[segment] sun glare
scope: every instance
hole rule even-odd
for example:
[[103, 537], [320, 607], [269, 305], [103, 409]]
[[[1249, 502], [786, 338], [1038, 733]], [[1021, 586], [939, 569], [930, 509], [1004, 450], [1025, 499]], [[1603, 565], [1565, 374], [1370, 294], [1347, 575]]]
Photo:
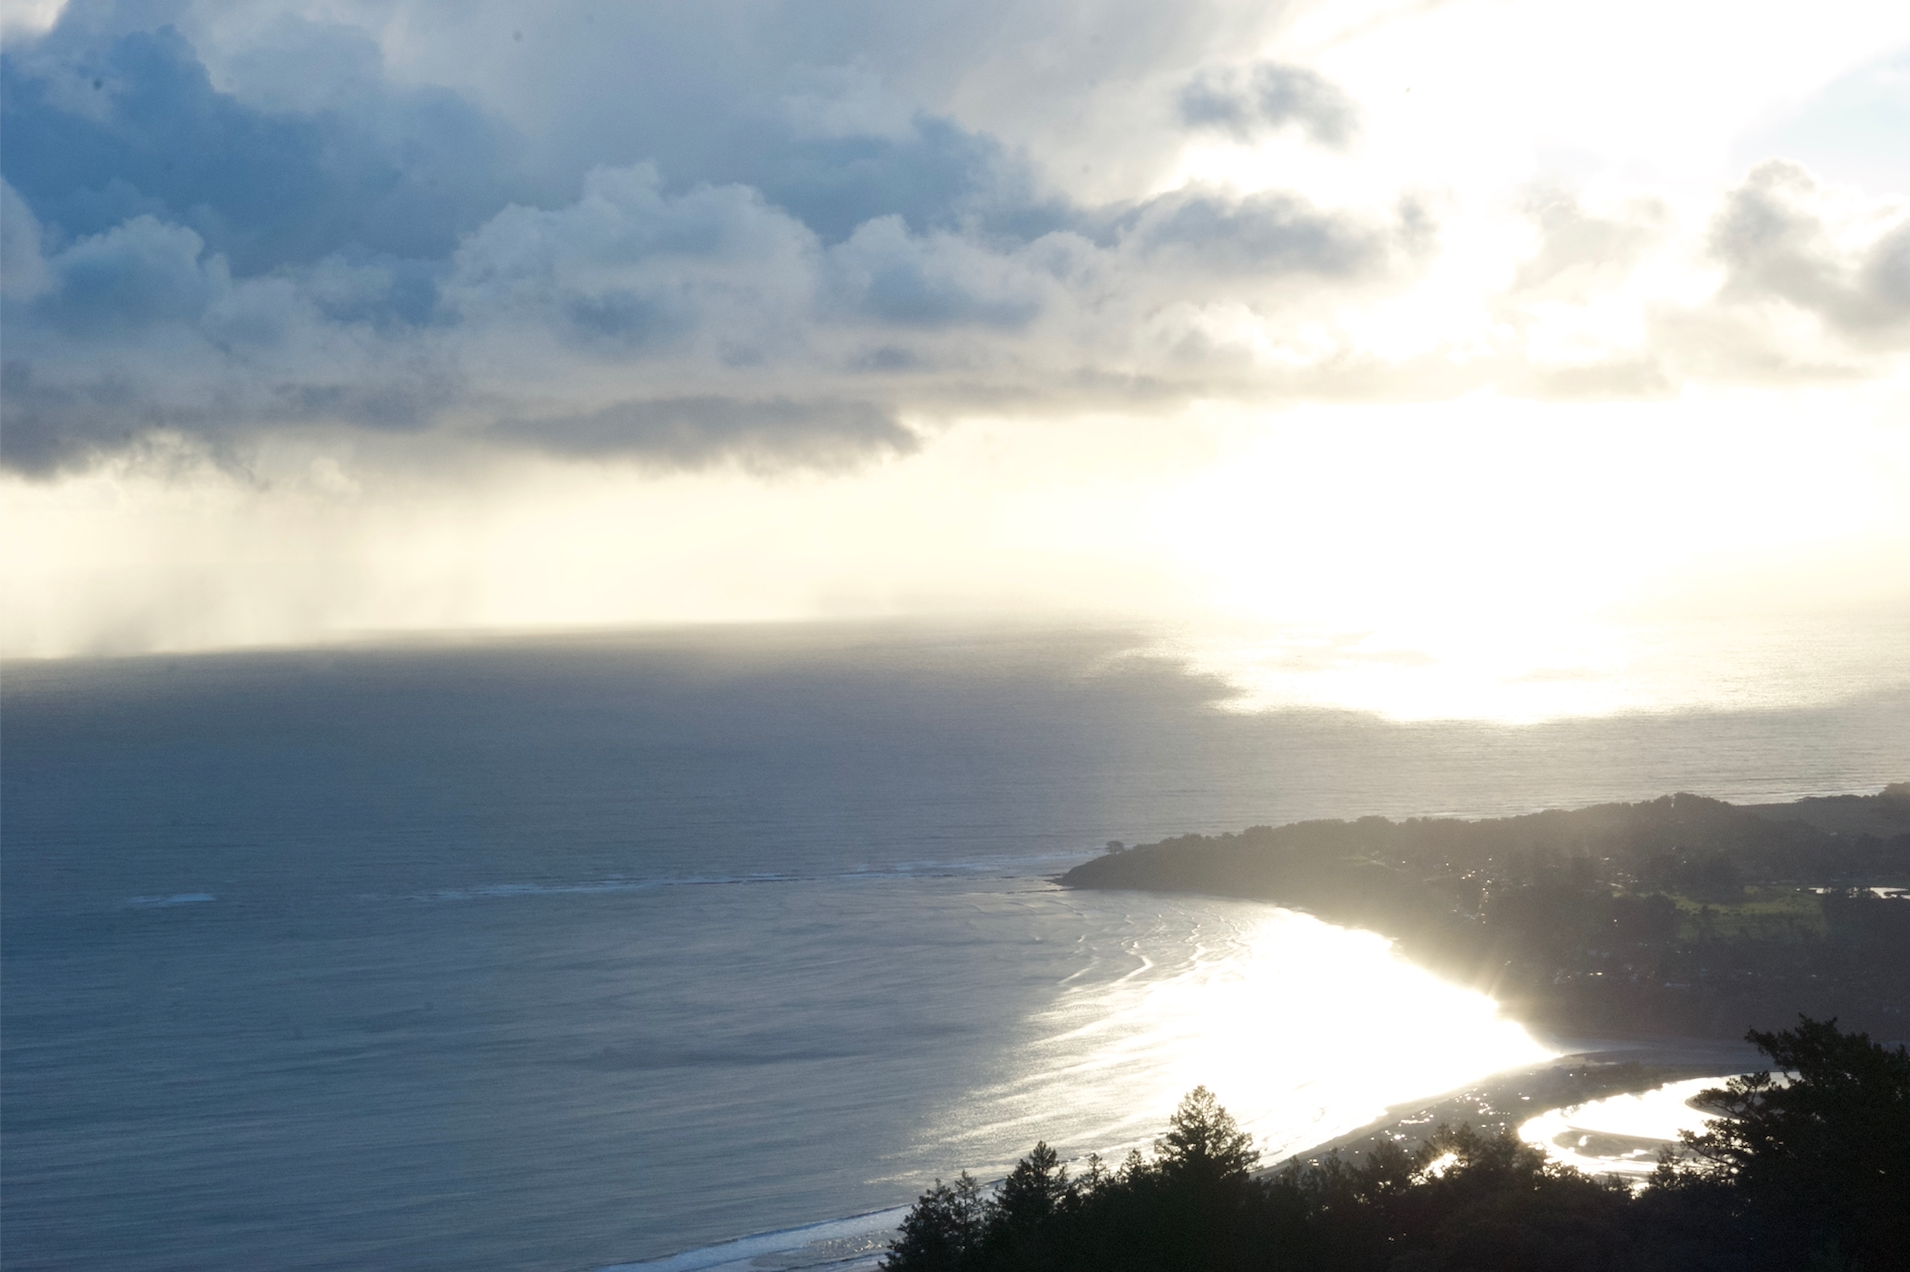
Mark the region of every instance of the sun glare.
[[[1484, 995], [1449, 984], [1397, 957], [1382, 936], [1330, 926], [1304, 914], [1245, 903], [1216, 902], [1183, 950], [1138, 940], [1129, 951], [1130, 972], [1113, 981], [1074, 989], [1036, 1024], [1041, 1033], [1023, 1072], [1007, 1085], [977, 1093], [966, 1109], [970, 1139], [997, 1138], [1003, 1121], [1077, 1148], [1118, 1152], [1147, 1142], [1180, 1097], [1197, 1085], [1207, 1085], [1257, 1141], [1268, 1159], [1354, 1130], [1396, 1103], [1437, 1095], [1502, 1070], [1538, 1063], [1553, 1055]], [[1069, 1110], [1065, 1127], [1053, 1121], [1059, 1109]]]
[[1710, 1114], [1690, 1103], [1701, 1091], [1722, 1086], [1729, 1074], [1675, 1082], [1649, 1090], [1551, 1110], [1522, 1124], [1517, 1130], [1523, 1141], [1541, 1148], [1556, 1162], [1595, 1176], [1619, 1175], [1639, 1179], [1655, 1170], [1661, 1150], [1676, 1145], [1681, 1131], [1702, 1131]]

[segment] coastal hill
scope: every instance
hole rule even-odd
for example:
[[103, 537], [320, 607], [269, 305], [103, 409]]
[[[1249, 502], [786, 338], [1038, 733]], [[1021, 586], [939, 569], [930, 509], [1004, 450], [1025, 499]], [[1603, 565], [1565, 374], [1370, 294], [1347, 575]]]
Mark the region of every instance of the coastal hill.
[[1910, 901], [1894, 890], [1910, 887], [1910, 783], [1898, 783], [1876, 795], [1807, 799], [1788, 804], [1739, 806], [1691, 794], [1477, 821], [1443, 818], [1323, 820], [1211, 836], [1187, 835], [1102, 855], [1060, 877], [1068, 887], [1204, 893], [1263, 900], [1394, 938], [1401, 953], [1438, 974], [1489, 992], [1517, 1019], [1569, 1033], [1609, 1035], [1671, 1034], [1739, 1038], [1747, 1027], [1780, 1029], [1804, 1013], [1895, 1040], [1910, 1034]]

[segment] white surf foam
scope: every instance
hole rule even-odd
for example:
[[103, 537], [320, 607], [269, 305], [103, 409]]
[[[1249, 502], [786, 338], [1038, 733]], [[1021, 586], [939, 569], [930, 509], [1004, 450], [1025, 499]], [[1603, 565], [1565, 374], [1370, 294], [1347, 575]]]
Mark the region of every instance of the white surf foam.
[[795, 1272], [799, 1269], [830, 1267], [846, 1269], [862, 1264], [874, 1265], [909, 1208], [898, 1207], [866, 1214], [750, 1236], [717, 1245], [690, 1250], [658, 1260], [608, 1265], [599, 1272], [736, 1272], [770, 1266]]

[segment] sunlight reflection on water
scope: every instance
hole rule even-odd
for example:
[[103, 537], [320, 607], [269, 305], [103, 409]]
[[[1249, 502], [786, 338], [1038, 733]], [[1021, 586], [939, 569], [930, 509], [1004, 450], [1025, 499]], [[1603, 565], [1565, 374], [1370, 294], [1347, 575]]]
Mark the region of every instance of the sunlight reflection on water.
[[1520, 1138], [1545, 1150], [1551, 1159], [1590, 1174], [1648, 1175], [1656, 1166], [1660, 1149], [1676, 1143], [1680, 1131], [1701, 1131], [1709, 1115], [1689, 1102], [1705, 1089], [1722, 1086], [1728, 1078], [1720, 1076], [1674, 1082], [1654, 1089], [1547, 1111], [1519, 1126]]
[[1246, 712], [1301, 706], [1369, 711], [1394, 720], [1465, 719], [1517, 723], [1642, 711], [1767, 710], [1820, 706], [1910, 682], [1910, 632], [1901, 620], [1739, 621], [1500, 623], [1443, 628], [1435, 625], [1346, 630], [1290, 625], [1209, 622], [1164, 629], [1150, 651], [1219, 678], [1236, 689], [1228, 707]]
[[1113, 957], [1126, 962], [1068, 990], [1040, 1018], [1020, 1076], [973, 1094], [943, 1133], [957, 1143], [999, 1141], [1003, 1125], [1025, 1125], [1030, 1146], [1038, 1129], [1067, 1153], [1095, 1149], [1111, 1156], [1152, 1140], [1181, 1096], [1198, 1084], [1212, 1089], [1270, 1159], [1343, 1134], [1378, 1117], [1389, 1105], [1452, 1089], [1488, 1074], [1554, 1056], [1483, 995], [1450, 985], [1395, 956], [1384, 937], [1328, 925], [1308, 915], [1246, 903], [1211, 901], [1212, 916], [1178, 941], [1131, 942]]

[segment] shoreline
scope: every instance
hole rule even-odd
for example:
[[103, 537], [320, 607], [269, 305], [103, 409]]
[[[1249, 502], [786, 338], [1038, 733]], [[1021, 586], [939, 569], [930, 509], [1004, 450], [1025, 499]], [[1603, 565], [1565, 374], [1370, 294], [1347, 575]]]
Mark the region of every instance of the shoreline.
[[653, 1260], [625, 1262], [599, 1266], [594, 1272], [797, 1272], [803, 1269], [834, 1268], [847, 1272], [874, 1267], [887, 1249], [889, 1240], [910, 1208], [910, 1204], [746, 1236], [709, 1246], [697, 1247]]
[[1449, 982], [1480, 988], [1530, 1028], [1556, 1034], [1641, 1030], [1655, 1036], [1734, 1042], [1746, 1027], [1783, 1028], [1798, 1014], [1838, 1020], [1888, 1042], [1901, 1041], [1910, 998], [1910, 902], [1891, 895], [1910, 881], [1910, 783], [1895, 783], [1878, 794], [1741, 807], [1689, 794], [1474, 821], [1446, 818], [1318, 820], [1211, 834], [1192, 833], [1108, 852], [1070, 869], [1060, 885], [1081, 889], [1226, 896], [1258, 900], [1387, 938], [1401, 956]]
[[[1751, 1044], [1677, 1038], [1562, 1038], [1532, 1030], [1540, 1042], [1561, 1052], [1547, 1061], [1491, 1074], [1428, 1098], [1394, 1104], [1357, 1129], [1285, 1155], [1261, 1167], [1261, 1176], [1336, 1152], [1356, 1157], [1377, 1144], [1421, 1138], [1443, 1124], [1467, 1124], [1486, 1134], [1517, 1125], [1546, 1112], [1609, 1097], [1650, 1090], [1671, 1082], [1756, 1071], [1761, 1056]], [[832, 1269], [836, 1272], [871, 1272], [886, 1252], [888, 1240], [910, 1207], [905, 1205], [764, 1233], [753, 1234], [651, 1260], [604, 1265], [593, 1272], [805, 1272], [810, 1269]]]
[[[1521, 1025], [1540, 1045], [1557, 1051], [1550, 1059], [1493, 1073], [1434, 1095], [1393, 1104], [1361, 1126], [1266, 1162], [1256, 1173], [1265, 1177], [1289, 1166], [1338, 1153], [1356, 1159], [1380, 1143], [1419, 1141], [1443, 1124], [1494, 1134], [1552, 1111], [1698, 1078], [1723, 1078], [1764, 1068], [1764, 1059], [1751, 1043], [1701, 1035], [1655, 1034], [1591, 1037], [1520, 1019], [1501, 1002], [1501, 1015]], [[601, 1265], [595, 1272], [875, 1272], [909, 1204], [740, 1237], [654, 1259]], [[1307, 914], [1337, 926], [1376, 932], [1392, 945], [1396, 955], [1445, 979], [1441, 971], [1401, 950], [1398, 938], [1374, 927], [1318, 915], [1306, 907], [1235, 894], [1211, 893], [1218, 900], [1247, 900]], [[1063, 889], [1070, 886], [1063, 875], [1035, 876]]]
[[1421, 1140], [1440, 1126], [1468, 1124], [1481, 1133], [1494, 1134], [1547, 1112], [1616, 1096], [1647, 1091], [1676, 1081], [1750, 1073], [1763, 1066], [1760, 1054], [1749, 1043], [1730, 1044], [1678, 1039], [1636, 1039], [1564, 1040], [1540, 1038], [1549, 1045], [1567, 1044], [1555, 1058], [1532, 1065], [1502, 1071], [1426, 1099], [1390, 1105], [1378, 1118], [1353, 1131], [1281, 1157], [1262, 1169], [1268, 1172], [1335, 1153], [1356, 1157], [1381, 1143]]

